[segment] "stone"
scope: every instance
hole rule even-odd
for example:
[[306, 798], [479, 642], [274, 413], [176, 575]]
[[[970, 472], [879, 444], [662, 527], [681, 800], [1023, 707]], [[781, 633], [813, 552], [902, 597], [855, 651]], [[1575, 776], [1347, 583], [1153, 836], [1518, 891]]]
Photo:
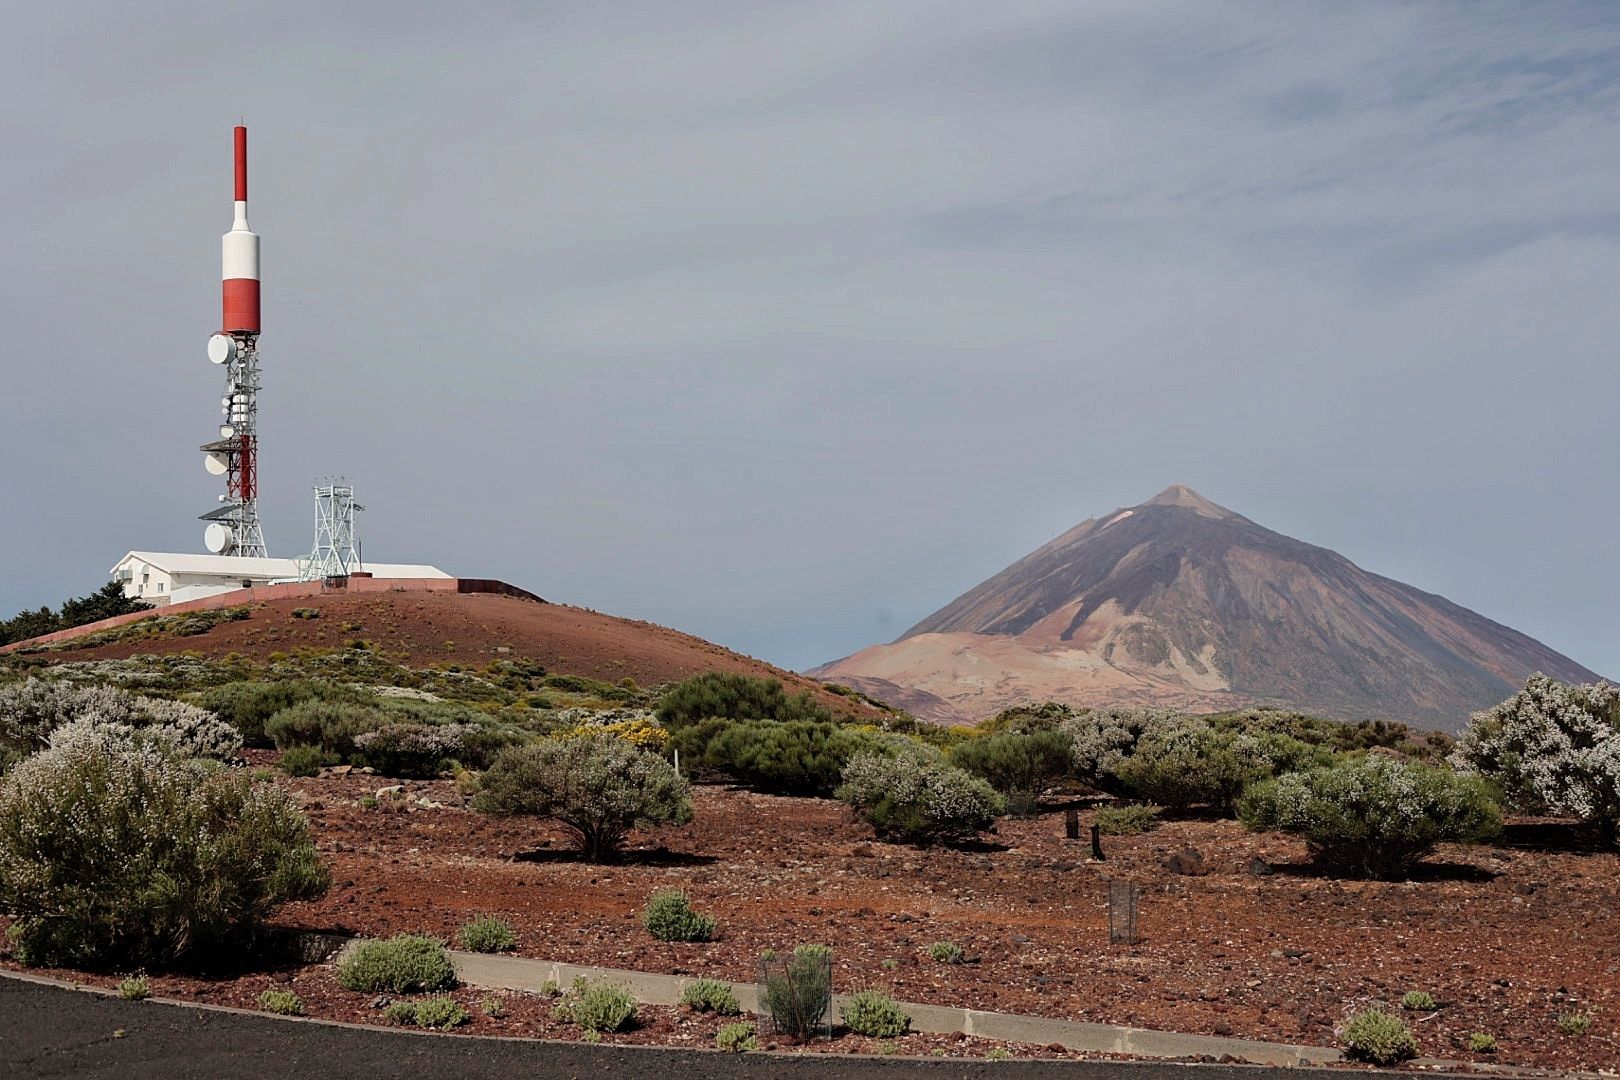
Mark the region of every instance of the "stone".
[[1209, 874], [1211, 870], [1201, 853], [1194, 848], [1171, 854], [1164, 862], [1164, 867], [1173, 873], [1186, 876], [1203, 876]]
[[1251, 858], [1247, 871], [1254, 876], [1271, 876], [1276, 872], [1270, 862], [1258, 856]]

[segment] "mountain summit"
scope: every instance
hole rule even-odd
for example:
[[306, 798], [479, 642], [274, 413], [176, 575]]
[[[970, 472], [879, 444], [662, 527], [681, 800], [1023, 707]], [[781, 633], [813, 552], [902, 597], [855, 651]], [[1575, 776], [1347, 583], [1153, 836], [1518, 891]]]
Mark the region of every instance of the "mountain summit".
[[816, 677], [849, 684], [928, 718], [945, 721], [976, 720], [1013, 704], [1057, 700], [1076, 705], [1140, 703], [1204, 712], [1270, 703], [1343, 719], [1385, 718], [1456, 730], [1472, 712], [1505, 698], [1534, 670], [1569, 681], [1594, 681], [1597, 675], [1527, 636], [1444, 599], [1364, 570], [1335, 552], [1273, 532], [1179, 484], [1143, 503], [1082, 522], [918, 623], [892, 644], [877, 645], [809, 672]]

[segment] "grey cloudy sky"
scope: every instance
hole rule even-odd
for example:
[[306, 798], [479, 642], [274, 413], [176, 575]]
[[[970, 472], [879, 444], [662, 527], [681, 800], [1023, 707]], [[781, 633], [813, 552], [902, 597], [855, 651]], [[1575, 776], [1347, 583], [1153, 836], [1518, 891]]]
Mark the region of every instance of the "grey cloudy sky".
[[218, 316], [218, 235], [229, 226], [229, 127], [243, 114], [252, 134], [252, 223], [264, 238], [263, 513], [273, 554], [308, 550], [313, 478], [342, 471], [358, 482], [368, 556], [511, 580], [555, 599], [666, 623], [794, 668], [883, 640], [1078, 520], [1184, 482], [1243, 514], [1524, 630], [1597, 670], [1620, 675], [1615, 341], [1620, 338], [1620, 6], [1611, 3], [889, 2], [878, 4], [39, 4], [0, 5], [0, 323], [0, 612], [90, 591], [127, 548], [201, 550], [199, 522], [218, 490], [195, 449], [215, 426], [220, 385], [202, 347]]

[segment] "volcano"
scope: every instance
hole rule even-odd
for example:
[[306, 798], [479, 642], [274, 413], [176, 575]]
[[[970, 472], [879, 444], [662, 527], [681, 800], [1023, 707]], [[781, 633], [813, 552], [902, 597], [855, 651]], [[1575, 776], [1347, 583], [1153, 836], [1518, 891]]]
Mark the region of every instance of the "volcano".
[[892, 643], [876, 645], [809, 671], [811, 676], [844, 684], [938, 722], [969, 722], [1014, 705], [1054, 700], [1078, 706], [1145, 704], [1205, 713], [1258, 704], [1285, 707], [1341, 719], [1389, 719], [1456, 731], [1472, 712], [1507, 698], [1535, 670], [1565, 681], [1595, 682], [1597, 674], [1529, 637], [1432, 593], [1368, 572], [1337, 553], [1272, 531], [1178, 484], [1139, 505], [1086, 520], [925, 618]]

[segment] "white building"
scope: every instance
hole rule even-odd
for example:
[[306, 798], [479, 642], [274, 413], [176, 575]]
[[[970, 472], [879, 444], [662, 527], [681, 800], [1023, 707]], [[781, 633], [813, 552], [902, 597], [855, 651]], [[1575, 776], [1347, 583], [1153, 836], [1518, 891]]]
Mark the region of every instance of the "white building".
[[[112, 577], [123, 584], [126, 597], [142, 600], [157, 606], [197, 599], [242, 588], [299, 579], [298, 560], [275, 558], [254, 558], [198, 554], [130, 551], [111, 570]], [[368, 563], [362, 569], [376, 578], [426, 578], [449, 579], [450, 575], [431, 565]]]

